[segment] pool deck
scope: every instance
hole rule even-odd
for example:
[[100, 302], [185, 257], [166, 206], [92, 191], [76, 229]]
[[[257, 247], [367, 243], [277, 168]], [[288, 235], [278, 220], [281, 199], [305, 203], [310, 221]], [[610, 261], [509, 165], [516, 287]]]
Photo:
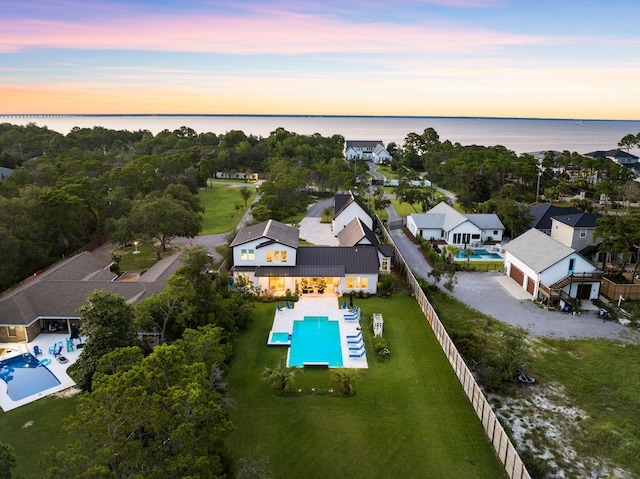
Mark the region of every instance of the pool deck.
[[[5, 359], [19, 355], [28, 352], [35, 356], [33, 349], [36, 344], [44, 353], [36, 358], [40, 360], [47, 359], [51, 361], [46, 367], [54, 374], [61, 384], [52, 388], [45, 390], [17, 401], [13, 401], [7, 394], [7, 384], [2, 380], [0, 380], [0, 407], [6, 412], [44, 397], [70, 388], [76, 385], [66, 372], [68, 367], [76, 361], [81, 352], [76, 346], [81, 342], [78, 340], [74, 340], [74, 349], [71, 353], [66, 351], [66, 339], [70, 336], [67, 334], [56, 334], [42, 333], [31, 342], [11, 343], [0, 343], [0, 348], [6, 348], [7, 350], [0, 359]], [[63, 347], [61, 356], [69, 360], [65, 364], [61, 363], [48, 352], [50, 347], [61, 340]]]
[[340, 308], [338, 297], [332, 294], [313, 294], [301, 296], [297, 302], [291, 304], [293, 309], [286, 309], [283, 302], [279, 304], [282, 306], [282, 311], [277, 311], [274, 305], [274, 319], [272, 329], [273, 332], [293, 332], [293, 321], [298, 320], [303, 320], [305, 316], [325, 316], [331, 321], [338, 321], [340, 334], [343, 365], [346, 368], [368, 368], [368, 364], [366, 354], [358, 358], [353, 358], [349, 356], [349, 347], [355, 347], [356, 345], [347, 343], [347, 336], [355, 335], [359, 333], [360, 321], [348, 320], [344, 320], [344, 314], [346, 310]]

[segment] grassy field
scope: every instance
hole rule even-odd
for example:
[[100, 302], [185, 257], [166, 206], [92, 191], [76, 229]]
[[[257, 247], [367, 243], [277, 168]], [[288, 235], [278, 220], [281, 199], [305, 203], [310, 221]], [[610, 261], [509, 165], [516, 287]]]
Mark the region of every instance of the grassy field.
[[[200, 234], [213, 234], [224, 233], [233, 230], [241, 217], [247, 209], [244, 205], [244, 200], [241, 195], [240, 190], [241, 188], [215, 184], [211, 187], [200, 191], [199, 196], [202, 205], [206, 211], [204, 217], [203, 228]], [[249, 206], [255, 196], [255, 187], [247, 183], [247, 187], [251, 190], [252, 194], [247, 203]], [[242, 205], [242, 208], [237, 211], [235, 207], [237, 203]]]
[[12, 470], [12, 477], [36, 478], [45, 477], [47, 465], [42, 463], [41, 453], [47, 450], [54, 445], [61, 447], [70, 442], [70, 438], [62, 428], [63, 419], [73, 413], [77, 402], [75, 398], [64, 398], [48, 397], [5, 413], [0, 411], [0, 442], [14, 446], [17, 459], [17, 467]]
[[[561, 394], [553, 398], [560, 416], [565, 416], [562, 408], [579, 408], [580, 412], [571, 417], [545, 417], [545, 421], [560, 425], [562, 436], [558, 440], [560, 447], [549, 443], [549, 438], [545, 437], [545, 426], [537, 427], [532, 423], [525, 437], [532, 441], [536, 448], [551, 447], [554, 455], [569, 444], [579, 455], [583, 463], [588, 456], [597, 463], [606, 458], [628, 469], [636, 477], [640, 477], [640, 403], [640, 349], [637, 345], [602, 339], [572, 340], [537, 338], [530, 341], [532, 358], [526, 369], [536, 377], [536, 386], [518, 390], [518, 397], [525, 399], [518, 402], [525, 405], [520, 415], [549, 414], [548, 410], [540, 409], [529, 395], [560, 386]], [[443, 293], [431, 292], [429, 298], [450, 334], [457, 336], [465, 336], [474, 331], [480, 330], [497, 334], [510, 327], [472, 309]], [[576, 461], [564, 458], [568, 462], [563, 466], [570, 470]], [[566, 477], [581, 477], [577, 473]]]
[[[332, 386], [328, 370], [305, 370], [296, 383], [305, 393], [299, 397], [277, 397], [260, 377], [264, 367], [273, 367], [286, 353], [286, 349], [264, 345], [273, 320], [274, 304], [257, 304], [257, 319], [240, 339], [229, 375], [230, 391], [236, 402], [231, 418], [237, 428], [227, 443], [237, 458], [268, 459], [273, 478], [305, 477], [392, 478], [504, 478], [504, 473], [483, 430], [429, 326], [412, 297], [398, 293], [391, 299], [372, 298], [358, 301], [365, 317], [377, 312], [384, 314], [386, 336], [393, 358], [388, 362], [378, 362], [369, 354], [369, 366], [358, 383], [356, 395], [348, 399], [310, 392], [312, 388], [324, 392]], [[367, 349], [371, 350], [371, 338], [363, 320]]]

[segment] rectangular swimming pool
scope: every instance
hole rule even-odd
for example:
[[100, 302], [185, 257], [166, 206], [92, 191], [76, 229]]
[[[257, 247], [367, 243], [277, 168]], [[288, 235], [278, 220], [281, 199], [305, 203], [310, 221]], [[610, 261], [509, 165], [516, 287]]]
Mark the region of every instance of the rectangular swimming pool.
[[[504, 258], [500, 254], [489, 251], [485, 249], [472, 249], [470, 254], [469, 259], [473, 260], [474, 259], [489, 260], [493, 259], [497, 260], [501, 260]], [[466, 254], [462, 251], [455, 254], [455, 258], [459, 260], [462, 259], [467, 259]]]
[[27, 353], [4, 360], [0, 361], [0, 377], [7, 385], [7, 394], [12, 401], [18, 401], [46, 390], [60, 385], [61, 383], [51, 371], [36, 358], [32, 355]]
[[305, 316], [303, 321], [298, 320], [293, 322], [293, 328], [287, 366], [304, 367], [305, 363], [310, 364], [325, 364], [329, 367], [343, 367], [341, 343], [338, 321], [329, 321], [327, 316]]

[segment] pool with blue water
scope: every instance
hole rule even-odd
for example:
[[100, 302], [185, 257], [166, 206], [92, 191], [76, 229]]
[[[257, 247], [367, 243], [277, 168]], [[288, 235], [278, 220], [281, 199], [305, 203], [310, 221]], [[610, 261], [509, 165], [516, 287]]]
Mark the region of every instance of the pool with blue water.
[[18, 401], [46, 390], [60, 385], [61, 383], [51, 371], [36, 358], [32, 355], [27, 353], [4, 360], [0, 360], [0, 379], [4, 381], [7, 385], [7, 394], [11, 400]]
[[[485, 249], [472, 249], [469, 258], [473, 260], [473, 259], [480, 260], [489, 260], [493, 259], [497, 260], [501, 260], [504, 258], [500, 254], [494, 253], [489, 251]], [[466, 253], [461, 251], [461, 252], [455, 254], [455, 259], [467, 259]]]
[[343, 367], [341, 343], [338, 321], [329, 321], [327, 316], [305, 316], [303, 321], [294, 321], [288, 360], [288, 366], [304, 367], [305, 363], [325, 363], [330, 367]]

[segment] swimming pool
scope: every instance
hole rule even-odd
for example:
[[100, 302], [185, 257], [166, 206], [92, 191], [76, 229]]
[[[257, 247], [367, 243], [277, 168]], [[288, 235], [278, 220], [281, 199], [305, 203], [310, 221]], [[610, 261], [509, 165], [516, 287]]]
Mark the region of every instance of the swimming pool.
[[327, 316], [305, 316], [303, 321], [298, 320], [293, 322], [293, 329], [288, 359], [288, 366], [304, 367], [312, 364], [325, 364], [329, 367], [343, 367], [341, 344], [338, 321], [329, 321]]
[[271, 331], [269, 337], [267, 344], [272, 345], [282, 346], [284, 345], [289, 346], [291, 343], [291, 334], [287, 332], [277, 332]]
[[[489, 251], [485, 249], [471, 249], [471, 255], [468, 257], [471, 259], [478, 259], [485, 260], [494, 259], [501, 260], [504, 258], [500, 254], [494, 253]], [[455, 259], [467, 259], [466, 254], [462, 251], [455, 254]]]
[[60, 385], [61, 383], [51, 371], [37, 359], [32, 355], [28, 353], [0, 361], [0, 377], [7, 385], [7, 394], [12, 401], [18, 401], [27, 397]]

